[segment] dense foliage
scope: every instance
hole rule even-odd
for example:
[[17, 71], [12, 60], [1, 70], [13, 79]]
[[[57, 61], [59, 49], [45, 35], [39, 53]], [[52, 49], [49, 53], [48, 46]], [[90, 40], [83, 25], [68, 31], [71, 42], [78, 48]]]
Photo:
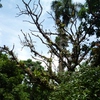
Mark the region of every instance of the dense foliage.
[[[57, 100], [73, 100], [71, 99], [78, 100], [99, 100], [100, 98], [100, 67], [91, 67], [86, 64], [87, 63], [82, 64], [81, 68], [78, 68], [75, 72], [71, 72], [65, 71], [67, 72], [60, 73], [57, 75], [61, 81], [59, 84], [56, 84], [55, 82], [55, 86], [54, 90], [51, 90], [46, 88], [41, 85], [37, 84], [29, 77], [27, 73], [25, 74], [20, 68], [16, 67], [16, 63], [15, 62], [10, 60], [5, 54], [0, 54], [0, 99], [3, 100]], [[41, 78], [43, 80], [50, 82], [49, 78], [47, 77], [47, 73], [44, 69], [40, 64], [40, 62], [34, 62], [30, 59], [26, 60], [28, 61], [22, 61], [26, 64], [26, 68], [27, 66], [31, 67], [31, 69], [33, 73], [37, 78]], [[54, 83], [50, 84], [53, 85]], [[51, 82], [53, 82], [52, 80]], [[44, 75], [46, 76], [43, 76]]]
[[0, 52], [0, 100], [29, 100], [29, 96], [27, 92], [27, 87], [26, 85], [22, 83], [24, 76], [23, 72], [20, 68], [16, 67], [17, 65], [15, 61], [13, 61], [9, 58], [8, 58], [6, 54], [1, 54]]
[[57, 100], [55, 99], [60, 100], [100, 100], [100, 86], [99, 88], [100, 84], [100, 67], [96, 67], [92, 68], [89, 66], [84, 65], [80, 70], [73, 73], [65, 72], [65, 74], [64, 74], [60, 77], [62, 80], [61, 84], [57, 87], [55, 91], [52, 93], [51, 98], [50, 100]]
[[[49, 96], [51, 90], [47, 89], [45, 86], [41, 86], [41, 82], [40, 84], [33, 82], [35, 81], [31, 79], [27, 73], [25, 76], [24, 82], [27, 84], [29, 90], [28, 90], [30, 93], [30, 100], [48, 100], [48, 96]], [[45, 81], [48, 82], [49, 82], [49, 77], [47, 75], [48, 72], [45, 71], [43, 66], [40, 65], [42, 64], [38, 61], [34, 62], [30, 59], [26, 60], [28, 61], [23, 61], [23, 62], [26, 66], [26, 68], [30, 68], [32, 72], [33, 75], [39, 80], [40, 79], [45, 82]]]
[[[0, 100], [45, 100], [43, 99], [47, 100], [48, 96], [46, 96], [50, 94], [50, 91], [46, 89], [44, 89], [46, 88], [40, 85], [35, 83], [34, 80], [31, 79], [27, 73], [23, 72], [24, 71], [20, 68], [21, 67], [17, 65], [16, 62], [11, 60], [6, 54], [1, 54], [0, 52]], [[30, 59], [26, 60], [28, 61], [20, 61], [21, 65], [22, 63], [26, 65], [26, 70], [28, 66], [29, 67], [30, 67], [32, 71], [36, 78], [41, 78], [43, 80], [48, 81], [48, 77], [42, 76], [44, 73], [46, 76], [46, 71], [44, 71], [44, 69], [40, 64], [40, 62], [34, 62]]]

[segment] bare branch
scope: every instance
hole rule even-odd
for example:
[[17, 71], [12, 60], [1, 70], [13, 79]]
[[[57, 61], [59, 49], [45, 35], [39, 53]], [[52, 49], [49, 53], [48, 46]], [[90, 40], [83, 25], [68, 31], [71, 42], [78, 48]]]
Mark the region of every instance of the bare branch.
[[42, 42], [44, 44], [48, 46], [49, 45], [45, 42], [43, 40], [39, 35], [36, 35], [31, 32], [32, 36], [33, 34], [34, 36], [39, 38]]
[[72, 34], [69, 32], [64, 28], [64, 30], [67, 34], [66, 35], [71, 41], [73, 44], [74, 40]]
[[8, 50], [10, 49], [8, 47], [4, 45], [4, 47], [0, 47], [0, 52], [5, 52], [5, 53], [10, 55], [11, 56], [13, 57], [11, 59], [17, 62], [18, 64], [18, 59], [17, 58], [13, 52], [14, 48], [14, 44], [12, 50]]
[[53, 17], [52, 13], [47, 11], [47, 12], [56, 23], [56, 20], [54, 16]]
[[23, 20], [23, 22], [27, 22], [31, 24], [36, 24], [32, 22], [27, 20]]
[[[32, 21], [23, 20], [25, 21], [36, 26], [36, 30], [33, 29], [32, 31], [30, 28], [31, 34], [26, 34], [22, 32], [24, 37], [24, 41], [20, 40], [23, 45], [23, 47], [26, 46], [30, 48], [32, 54], [33, 52], [34, 56], [31, 56], [36, 59], [38, 57], [45, 61], [45, 62], [48, 67], [48, 63], [51, 64], [48, 61], [49, 58], [45, 56], [38, 52], [34, 46], [32, 39], [32, 36], [39, 38], [39, 39], [43, 45], [44, 44], [47, 48], [48, 47], [51, 52], [57, 57], [58, 57], [60, 62], [64, 63], [64, 67], [65, 65], [69, 70], [71, 69], [75, 69], [76, 66], [80, 64], [80, 63], [87, 54], [89, 53], [90, 49], [86, 51], [81, 53], [82, 50], [81, 49], [82, 46], [80, 45], [85, 41], [86, 41], [87, 32], [85, 33], [81, 24], [80, 25], [78, 28], [77, 24], [78, 18], [76, 17], [71, 18], [70, 23], [69, 30], [67, 29], [65, 23], [63, 26], [63, 21], [59, 21], [62, 22], [58, 25], [56, 22], [55, 28], [57, 32], [58, 33], [54, 32], [54, 33], [50, 31], [44, 30], [43, 25], [44, 20], [43, 19], [40, 23], [40, 18], [42, 14], [43, 10], [43, 8], [40, 2], [40, 0], [38, 0], [37, 5], [34, 0], [33, 7], [30, 6], [30, 4], [32, 0], [28, 0], [30, 1], [28, 3], [23, 0], [22, 1], [25, 6], [25, 10], [21, 10], [18, 5], [17, 7], [19, 10], [20, 11], [19, 15], [28, 15], [31, 19]], [[56, 43], [55, 41], [51, 39], [51, 36], [54, 36], [63, 37], [61, 38], [60, 39], [66, 39], [65, 44], [64, 43], [58, 44], [61, 42], [58, 38], [58, 42], [59, 40], [60, 42]], [[50, 16], [55, 22], [57, 21], [51, 12], [47, 12]], [[68, 50], [68, 46], [69, 46], [72, 45], [71, 47], [71, 51]], [[67, 44], [69, 45], [65, 46], [63, 46]], [[34, 32], [38, 32], [38, 36], [37, 33]], [[60, 35], [58, 34], [63, 33]]]
[[40, 0], [38, 1], [40, 8], [40, 12], [38, 16], [38, 18], [41, 16], [43, 8], [40, 2]]

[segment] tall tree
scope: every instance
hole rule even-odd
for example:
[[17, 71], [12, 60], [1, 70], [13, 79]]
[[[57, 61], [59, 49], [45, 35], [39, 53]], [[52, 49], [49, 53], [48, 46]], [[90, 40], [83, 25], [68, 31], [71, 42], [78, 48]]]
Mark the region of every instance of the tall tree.
[[[59, 43], [59, 46], [68, 52], [70, 51], [66, 50], [66, 47], [68, 47], [68, 43], [69, 39], [67, 35], [66, 37], [66, 32], [64, 28], [67, 28], [72, 18], [73, 18], [77, 17], [78, 9], [79, 8], [83, 5], [79, 4], [76, 4], [72, 3], [72, 0], [56, 0], [52, 2], [51, 9], [53, 10], [55, 17], [55, 22], [57, 26], [57, 29], [59, 34], [56, 38], [55, 41], [58, 45]], [[64, 70], [64, 66], [63, 61], [62, 62], [60, 58], [59, 61], [59, 71], [63, 72], [62, 71]], [[61, 54], [62, 55], [62, 59], [63, 59], [63, 55]]]

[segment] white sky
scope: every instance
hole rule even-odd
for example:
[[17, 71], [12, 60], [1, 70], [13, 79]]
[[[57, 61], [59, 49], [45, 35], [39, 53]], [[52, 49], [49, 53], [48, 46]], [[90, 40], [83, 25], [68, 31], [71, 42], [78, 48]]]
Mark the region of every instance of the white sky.
[[[22, 36], [22, 34], [20, 30], [22, 29], [25, 32], [29, 32], [29, 29], [33, 29], [35, 27], [27, 23], [23, 22], [23, 19], [24, 21], [27, 17], [24, 16], [24, 19], [23, 16], [19, 17], [15, 17], [16, 15], [19, 11], [17, 8], [16, 10], [17, 4], [22, 8], [24, 8], [22, 3], [21, 0], [1, 0], [1, 2], [3, 6], [4, 7], [0, 8], [0, 46], [6, 45], [10, 48], [12, 48], [14, 43], [15, 47], [15, 52], [18, 56], [18, 58], [23, 60], [26, 59], [30, 58], [30, 54], [28, 49], [27, 48], [22, 50], [21, 49], [22, 45], [20, 43], [20, 39], [19, 41], [18, 35]], [[42, 17], [40, 18], [42, 19], [46, 19], [44, 23], [44, 28], [46, 29], [53, 28], [53, 22], [51, 21], [52, 20], [47, 18], [49, 17], [48, 14], [47, 15], [46, 11], [50, 11], [50, 5], [53, 0], [40, 0], [43, 7], [44, 8]], [[39, 46], [38, 50], [45, 51], [46, 48], [42, 48], [42, 45], [38, 43], [38, 48]], [[80, 0], [72, 0], [75, 2], [80, 2]], [[85, 2], [83, 1], [85, 0], [81, 0], [81, 3]], [[35, 40], [36, 42], [36, 39]]]

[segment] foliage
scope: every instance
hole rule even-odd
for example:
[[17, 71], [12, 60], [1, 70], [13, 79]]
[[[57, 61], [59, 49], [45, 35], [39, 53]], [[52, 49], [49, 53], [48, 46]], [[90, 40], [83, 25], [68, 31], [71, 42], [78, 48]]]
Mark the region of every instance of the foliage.
[[19, 100], [17, 99], [22, 100], [29, 100], [29, 94], [25, 91], [27, 90], [27, 86], [23, 84], [22, 83], [24, 76], [23, 71], [19, 68], [16, 67], [16, 65], [17, 65], [15, 61], [12, 61], [12, 60], [8, 58], [6, 54], [1, 54], [0, 52], [0, 100]]
[[86, 4], [82, 7], [79, 13], [79, 16], [86, 21], [84, 21], [84, 24], [87, 24], [85, 28], [84, 29], [87, 33], [87, 31], [89, 27], [89, 31], [88, 34], [90, 35], [94, 35], [95, 33], [98, 38], [100, 35], [100, 22], [99, 24], [100, 20], [100, 5], [99, 7], [100, 3], [100, 0], [92, 1], [94, 0], [86, 0]]
[[73, 73], [67, 72], [63, 75], [63, 78], [61, 75], [62, 81], [61, 83], [57, 88], [51, 95], [50, 100], [57, 100], [55, 99], [60, 100], [100, 100], [100, 86], [99, 88], [100, 82], [100, 67], [93, 67], [95, 68], [88, 66], [83, 66], [80, 70]]
[[[35, 81], [31, 79], [29, 75], [26, 74], [25, 77], [24, 81], [27, 85], [29, 89], [30, 93], [30, 99], [33, 100], [48, 100], [48, 96], [49, 96], [51, 90], [50, 90], [46, 88], [45, 87], [45, 86], [40, 85], [41, 83], [40, 84], [33, 82]], [[34, 62], [30, 59], [29, 59], [25, 61], [23, 61], [26, 66], [27, 69], [27, 67], [31, 69], [29, 70], [33, 72], [31, 73], [39, 80], [40, 79], [44, 82], [48, 83], [49, 85], [49, 81], [48, 72], [45, 71], [43, 66], [41, 66], [41, 62], [38, 61]]]
[[92, 1], [94, 0], [86, 0], [86, 2], [84, 6], [83, 6], [79, 12], [79, 17], [83, 20], [84, 20], [82, 23], [82, 24], [84, 27], [83, 28], [86, 33], [90, 35], [88, 36], [93, 36], [93, 37], [95, 36], [98, 37], [91, 42], [92, 47], [93, 45], [95, 46], [91, 49], [90, 53], [91, 51], [90, 57], [90, 61], [92, 66], [96, 66], [100, 65], [99, 63], [99, 59], [100, 55], [99, 57], [100, 53], [99, 55], [100, 41], [99, 39], [100, 35], [100, 5], [99, 7], [100, 3], [100, 0]]
[[72, 72], [68, 72], [68, 71], [62, 73], [58, 73], [57, 75], [61, 81], [61, 83], [56, 84], [55, 82], [51, 80], [51, 82], [50, 81], [48, 76], [48, 72], [45, 71], [41, 65], [41, 63], [39, 62], [34, 62], [30, 59], [26, 60], [28, 61], [22, 61], [26, 64], [26, 68], [29, 67], [30, 67], [33, 73], [38, 79], [41, 78], [41, 79], [51, 83], [51, 84], [51, 85], [55, 84], [55, 86], [54, 90], [50, 90], [39, 84], [36, 84], [35, 81], [32, 81], [32, 78], [29, 77], [28, 74], [24, 74], [20, 68], [16, 67], [16, 63], [7, 57], [8, 56], [4, 54], [0, 54], [0, 81], [1, 79], [0, 86], [0, 99], [3, 100], [18, 100], [16, 99], [23, 100], [57, 100], [73, 100], [71, 99], [80, 100], [89, 100], [94, 99], [92, 100], [99, 99], [100, 99], [100, 86], [99, 88], [100, 82], [100, 78], [99, 80], [100, 74], [100, 67], [91, 67], [86, 64], [84, 64], [78, 69], [79, 71]]
[[[85, 3], [84, 8], [83, 6], [79, 13], [79, 15], [80, 17], [85, 19], [85, 23], [88, 23], [86, 24], [90, 25], [91, 30], [89, 30], [91, 31], [87, 33], [90, 35], [94, 35], [95, 33], [98, 38], [100, 36], [99, 32], [100, 34], [100, 22], [99, 24], [100, 18], [100, 5], [99, 7], [100, 1], [98, 0], [94, 1], [90, 0], [86, 0], [86, 5]], [[87, 26], [86, 26], [86, 30], [85, 28], [86, 31], [89, 26]]]
[[58, 26], [59, 26], [59, 25], [61, 21], [62, 25], [68, 26], [69, 22], [70, 22], [71, 18], [73, 18], [77, 15], [78, 11], [77, 7], [78, 8], [80, 8], [82, 5], [80, 3], [78, 4], [73, 3], [72, 0], [54, 0], [53, 2], [52, 0], [51, 8], [55, 15], [55, 21]]
[[[47, 100], [51, 90], [47, 90], [49, 89], [45, 88], [45, 86], [41, 85], [42, 83], [39, 84], [34, 82], [36, 81], [32, 79], [31, 78], [26, 72], [23, 72], [23, 71], [17, 63], [16, 65], [16, 62], [11, 59], [5, 54], [0, 53], [0, 82], [1, 80], [0, 85], [0, 100], [45, 100], [43, 99]], [[28, 66], [31, 70], [33, 74], [36, 78], [37, 79], [39, 80], [40, 78], [44, 83], [45, 81], [49, 82], [48, 72], [44, 71], [44, 69], [41, 65], [41, 63], [37, 61], [38, 62], [34, 62], [30, 59], [26, 60], [28, 61], [20, 61], [20, 64], [25, 64], [27, 70]]]

